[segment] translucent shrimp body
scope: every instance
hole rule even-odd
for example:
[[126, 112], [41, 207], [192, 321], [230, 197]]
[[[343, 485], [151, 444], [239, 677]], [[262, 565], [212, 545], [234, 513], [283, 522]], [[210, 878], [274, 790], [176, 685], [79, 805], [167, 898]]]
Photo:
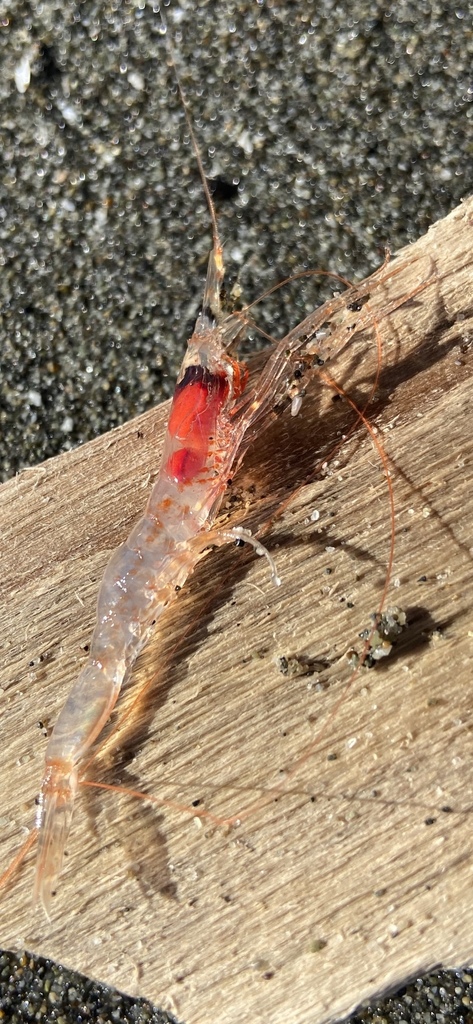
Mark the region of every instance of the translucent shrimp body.
[[232, 316], [219, 328], [219, 284], [224, 271], [219, 246], [211, 252], [204, 302], [204, 312], [199, 315], [177, 382], [166, 433], [161, 468], [144, 513], [125, 542], [116, 549], [106, 568], [98, 596], [96, 626], [92, 638], [88, 661], [78, 678], [58, 718], [47, 747], [45, 771], [38, 806], [39, 841], [35, 885], [35, 901], [40, 901], [48, 914], [50, 896], [61, 868], [78, 780], [78, 766], [102, 730], [118, 698], [119, 693], [155, 623], [176, 592], [183, 585], [208, 543], [229, 541], [229, 534], [208, 537], [230, 476], [234, 468], [241, 432], [231, 420], [230, 411], [244, 390], [247, 379], [246, 369], [224, 351], [240, 330], [242, 324]]

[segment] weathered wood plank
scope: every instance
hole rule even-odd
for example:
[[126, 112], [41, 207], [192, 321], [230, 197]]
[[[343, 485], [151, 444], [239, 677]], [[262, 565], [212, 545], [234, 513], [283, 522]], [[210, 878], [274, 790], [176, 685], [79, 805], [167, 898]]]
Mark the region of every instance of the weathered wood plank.
[[[471, 353], [473, 274], [471, 241], [473, 206], [471, 199], [400, 256], [410, 264], [371, 297], [375, 310], [430, 276], [430, 286], [387, 318], [380, 315], [384, 362], [373, 415], [392, 460], [397, 534], [395, 566], [388, 601], [404, 608], [410, 625], [398, 650], [374, 671], [361, 670], [344, 702], [338, 706], [350, 669], [343, 656], [378, 605], [389, 547], [389, 510], [378, 455], [362, 429], [338, 452], [324, 476], [301, 489], [268, 534], [284, 584], [273, 591], [264, 564], [246, 552], [218, 551], [203, 562], [141, 658], [129, 700], [145, 680], [153, 682], [112, 745], [101, 752], [87, 774], [183, 803], [199, 800], [221, 818], [241, 811], [242, 825], [230, 830], [128, 797], [83, 787], [51, 924], [31, 915], [31, 855], [16, 883], [2, 897], [0, 944], [27, 946], [126, 990], [143, 993], [191, 1024], [207, 1020], [209, 1004], [218, 1022], [296, 1020], [302, 1023], [341, 1014], [368, 995], [432, 963], [460, 964], [472, 957], [471, 703], [470, 699], [472, 502]], [[107, 559], [141, 510], [159, 457], [166, 405], [79, 449], [27, 471], [0, 489], [2, 536], [2, 801], [1, 862], [4, 867], [32, 822], [45, 744], [38, 722], [53, 722], [80, 665], [93, 621], [97, 583]], [[351, 413], [324, 387], [315, 388], [297, 421], [276, 423], [250, 454], [235, 484], [235, 520], [255, 526], [265, 520], [346, 432]], [[370, 336], [362, 335], [331, 370], [356, 399], [369, 389], [375, 363]], [[284, 677], [275, 663], [280, 655], [306, 657], [319, 666], [312, 676]], [[308, 754], [275, 800], [261, 801], [303, 752]]]

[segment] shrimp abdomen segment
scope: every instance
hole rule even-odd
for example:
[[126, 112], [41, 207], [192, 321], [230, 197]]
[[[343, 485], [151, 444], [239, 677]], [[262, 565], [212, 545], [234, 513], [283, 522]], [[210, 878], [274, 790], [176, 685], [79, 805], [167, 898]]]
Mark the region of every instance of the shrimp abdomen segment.
[[[59, 715], [47, 746], [46, 757], [47, 770], [43, 782], [42, 791], [49, 792], [51, 788], [48, 778], [49, 766], [70, 764], [71, 768], [76, 765], [90, 747], [105, 725], [116, 702], [126, 670], [124, 659], [119, 660], [111, 667], [115, 674], [112, 679], [98, 659], [92, 657], [81, 671]], [[53, 772], [51, 778], [57, 778], [57, 772]]]

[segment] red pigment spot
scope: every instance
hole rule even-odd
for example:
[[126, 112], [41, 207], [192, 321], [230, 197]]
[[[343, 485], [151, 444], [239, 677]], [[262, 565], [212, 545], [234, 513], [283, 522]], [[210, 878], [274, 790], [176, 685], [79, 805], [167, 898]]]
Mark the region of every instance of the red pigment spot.
[[228, 381], [224, 374], [213, 374], [201, 366], [193, 366], [187, 368], [184, 379], [177, 385], [172, 405], [168, 426], [169, 432], [178, 440], [191, 442], [199, 437], [206, 438], [211, 434], [219, 412], [228, 394]]
[[183, 380], [177, 385], [172, 405], [168, 426], [168, 431], [177, 444], [169, 458], [166, 467], [169, 474], [180, 483], [188, 483], [198, 475], [205, 467], [209, 454], [211, 439], [215, 433], [218, 416], [228, 396], [229, 384], [225, 374], [213, 374], [201, 366], [192, 366], [187, 368]]
[[182, 483], [187, 483], [196, 477], [205, 465], [205, 455], [200, 452], [187, 448], [182, 448], [173, 453], [167, 463], [167, 471], [171, 477]]
[[165, 498], [161, 501], [160, 506], [161, 510], [165, 512], [172, 508], [174, 504], [173, 500], [171, 498], [167, 497], [168, 498]]

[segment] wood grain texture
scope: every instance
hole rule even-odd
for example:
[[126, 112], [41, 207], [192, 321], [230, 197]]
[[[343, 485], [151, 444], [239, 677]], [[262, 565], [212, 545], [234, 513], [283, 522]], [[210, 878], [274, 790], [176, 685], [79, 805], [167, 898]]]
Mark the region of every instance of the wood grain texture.
[[[32, 854], [2, 899], [0, 945], [27, 947], [172, 1010], [188, 1024], [206, 1021], [312, 1022], [341, 1015], [366, 997], [432, 964], [458, 965], [472, 958], [473, 862], [470, 660], [473, 629], [471, 606], [472, 490], [471, 368], [473, 200], [469, 200], [398, 257], [371, 298], [383, 343], [383, 367], [371, 414], [391, 459], [396, 511], [396, 557], [388, 601], [405, 609], [409, 625], [399, 647], [373, 671], [362, 668], [340, 704], [351, 671], [346, 657], [377, 607], [383, 587], [390, 532], [386, 484], [377, 454], [364, 428], [358, 429], [311, 483], [303, 484], [349, 429], [353, 412], [316, 381], [296, 421], [278, 421], [254, 447], [235, 481], [226, 516], [256, 529], [294, 491], [295, 495], [267, 535], [284, 584], [273, 590], [265, 563], [248, 551], [223, 549], [205, 558], [145, 650], [121, 708], [135, 704], [121, 727], [114, 718], [107, 743], [87, 769], [87, 778], [139, 789], [184, 805], [195, 801], [221, 819], [239, 813], [242, 821], [232, 829], [124, 795], [82, 787], [51, 924], [31, 912]], [[112, 549], [124, 538], [142, 509], [156, 469], [168, 408], [166, 404], [82, 448], [25, 471], [0, 489], [2, 624], [1, 864], [4, 868], [31, 826], [46, 742], [38, 723], [53, 723], [82, 661], [93, 622], [98, 581]], [[330, 371], [359, 403], [369, 389], [376, 366], [372, 331], [357, 336]], [[276, 660], [283, 655], [308, 661], [312, 675], [283, 676]], [[429, 286], [388, 316], [382, 314], [394, 295], [406, 294], [424, 279]]]

